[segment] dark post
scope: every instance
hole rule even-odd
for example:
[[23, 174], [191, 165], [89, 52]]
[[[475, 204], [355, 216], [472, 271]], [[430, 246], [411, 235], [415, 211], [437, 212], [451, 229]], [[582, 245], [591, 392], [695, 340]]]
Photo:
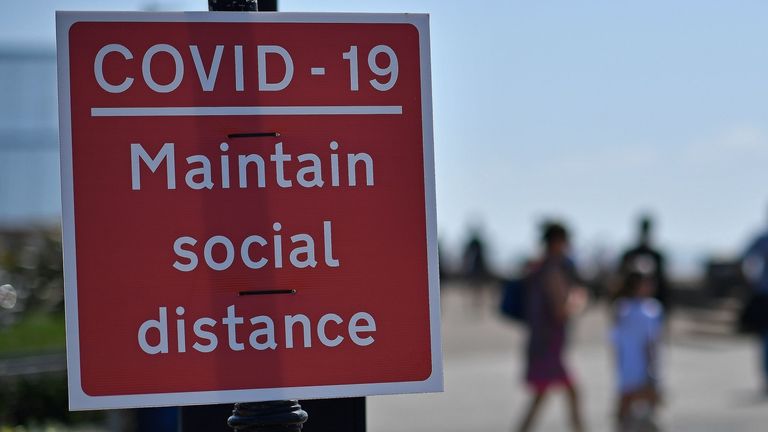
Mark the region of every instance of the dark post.
[[[235, 404], [233, 411], [227, 422], [229, 426], [238, 432], [297, 432], [301, 430], [308, 417], [307, 413], [302, 409], [297, 400], [283, 400], [281, 401], [273, 401]], [[257, 0], [208, 0], [209, 10], [214, 11], [276, 11], [277, 7], [276, 0], [270, 1], [262, 0], [261, 9]]]
[[259, 11], [257, 0], [208, 0], [209, 11]]
[[283, 400], [281, 401], [273, 401], [250, 403], [239, 403], [235, 404], [233, 412], [227, 421], [228, 425], [238, 432], [297, 432], [301, 430], [308, 417], [307, 413], [303, 410], [297, 400]]
[[[313, 432], [366, 432], [366, 402], [363, 396], [353, 398], [308, 400], [303, 402], [308, 411], [313, 412], [313, 420], [304, 427], [308, 416], [296, 400], [249, 403], [236, 403], [233, 411], [229, 405], [213, 405], [182, 408], [180, 414], [181, 431], [186, 432], [226, 432], [226, 427], [220, 419], [227, 414], [232, 413], [227, 422], [229, 426], [239, 432], [296, 432], [300, 431]], [[257, 11], [264, 12], [277, 11], [277, 0], [208, 0], [210, 11]]]

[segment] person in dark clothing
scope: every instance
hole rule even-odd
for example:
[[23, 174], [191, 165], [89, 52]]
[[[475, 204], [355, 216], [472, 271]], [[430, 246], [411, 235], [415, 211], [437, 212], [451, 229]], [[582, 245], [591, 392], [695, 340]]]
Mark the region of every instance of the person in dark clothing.
[[565, 363], [564, 352], [566, 348], [567, 330], [571, 317], [583, 309], [586, 301], [586, 291], [577, 285], [573, 263], [568, 257], [569, 240], [566, 228], [557, 222], [549, 222], [544, 227], [542, 239], [544, 250], [542, 257], [531, 266], [526, 277], [526, 315], [529, 333], [526, 351], [526, 369], [525, 380], [532, 394], [531, 401], [515, 431], [522, 432], [530, 431], [547, 395], [556, 387], [564, 388], [567, 396], [571, 429], [576, 432], [580, 432], [584, 430], [577, 386]]
[[469, 289], [470, 294], [473, 298], [475, 313], [479, 313], [482, 307], [484, 294], [488, 285], [492, 282], [493, 278], [487, 263], [485, 244], [480, 235], [479, 230], [472, 230], [469, 240], [465, 246], [462, 258], [462, 274]]
[[619, 275], [623, 281], [627, 275], [637, 272], [649, 275], [656, 289], [654, 296], [661, 304], [665, 311], [669, 311], [670, 305], [669, 287], [667, 281], [664, 255], [657, 249], [651, 245], [652, 238], [653, 222], [649, 215], [641, 217], [639, 228], [639, 240], [637, 245], [631, 248], [624, 253], [621, 259], [619, 270]]
[[[758, 271], [753, 273], [749, 278], [755, 294], [756, 308], [757, 316], [765, 317], [768, 312], [765, 308], [768, 304], [768, 230], [757, 236], [750, 244], [746, 251], [742, 254], [742, 261]], [[768, 329], [763, 325], [765, 320], [761, 318], [760, 328], [757, 329], [762, 347], [762, 367], [764, 391], [768, 396]]]
[[464, 250], [463, 261], [463, 271], [468, 280], [475, 282], [484, 282], [489, 273], [486, 262], [484, 241], [483, 243], [478, 232], [473, 232]]

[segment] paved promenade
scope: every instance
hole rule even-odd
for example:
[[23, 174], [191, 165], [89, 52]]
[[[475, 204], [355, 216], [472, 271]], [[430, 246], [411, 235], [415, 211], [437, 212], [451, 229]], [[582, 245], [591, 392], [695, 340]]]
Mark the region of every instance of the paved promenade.
[[[509, 431], [527, 402], [527, 396], [521, 384], [522, 364], [520, 351], [524, 335], [520, 327], [500, 320], [492, 309], [496, 303], [489, 295], [480, 311], [460, 289], [449, 289], [443, 299], [443, 330], [446, 392], [439, 394], [369, 397], [368, 402], [368, 431], [373, 432], [427, 432]], [[729, 335], [727, 325], [712, 325], [715, 315], [702, 317], [684, 310], [674, 315], [663, 353], [663, 366], [666, 400], [659, 419], [663, 430], [673, 432], [750, 432], [768, 430], [768, 398], [762, 398], [758, 391], [758, 352], [755, 340]], [[611, 431], [614, 396], [613, 364], [610, 350], [606, 343], [608, 322], [604, 308], [594, 307], [579, 319], [572, 335], [571, 363], [581, 385], [588, 430], [596, 432]], [[544, 432], [567, 431], [564, 395], [555, 392], [546, 404], [536, 430]]]

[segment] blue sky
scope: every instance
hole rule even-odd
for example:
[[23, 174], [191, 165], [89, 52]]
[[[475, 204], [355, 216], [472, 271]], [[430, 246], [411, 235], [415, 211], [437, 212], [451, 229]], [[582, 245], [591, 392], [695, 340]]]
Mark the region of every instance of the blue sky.
[[[633, 238], [633, 223], [638, 212], [649, 209], [659, 220], [659, 243], [681, 256], [736, 253], [768, 217], [768, 197], [765, 167], [768, 163], [768, 26], [768, 2], [650, 1], [639, 3], [607, 1], [490, 1], [478, 2], [430, 1], [298, 1], [282, 0], [280, 6], [283, 11], [426, 12], [431, 14], [434, 121], [437, 176], [439, 230], [447, 246], [460, 246], [469, 225], [480, 220], [501, 262], [533, 247], [537, 220], [544, 216], [560, 216], [572, 225], [581, 248], [602, 244], [614, 249], [626, 246]], [[208, 3], [201, 1], [36, 1], [35, 10], [27, 12], [9, 1], [0, 17], [0, 46], [54, 46], [54, 10], [137, 9], [153, 6], [166, 10], [202, 10]]]

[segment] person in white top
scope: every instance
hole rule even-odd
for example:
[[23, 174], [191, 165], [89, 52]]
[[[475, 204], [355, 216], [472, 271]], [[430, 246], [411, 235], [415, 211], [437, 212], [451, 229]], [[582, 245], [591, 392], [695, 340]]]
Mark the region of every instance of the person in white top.
[[642, 406], [646, 407], [643, 422], [653, 425], [653, 415], [660, 398], [659, 356], [658, 351], [663, 329], [663, 308], [660, 302], [652, 297], [655, 289], [653, 279], [650, 275], [638, 272], [630, 272], [626, 277], [623, 287], [614, 304], [614, 321], [611, 336], [616, 355], [618, 386], [619, 397], [617, 407], [617, 417], [619, 430], [629, 430], [629, 424], [639, 421], [634, 416], [635, 408]]

